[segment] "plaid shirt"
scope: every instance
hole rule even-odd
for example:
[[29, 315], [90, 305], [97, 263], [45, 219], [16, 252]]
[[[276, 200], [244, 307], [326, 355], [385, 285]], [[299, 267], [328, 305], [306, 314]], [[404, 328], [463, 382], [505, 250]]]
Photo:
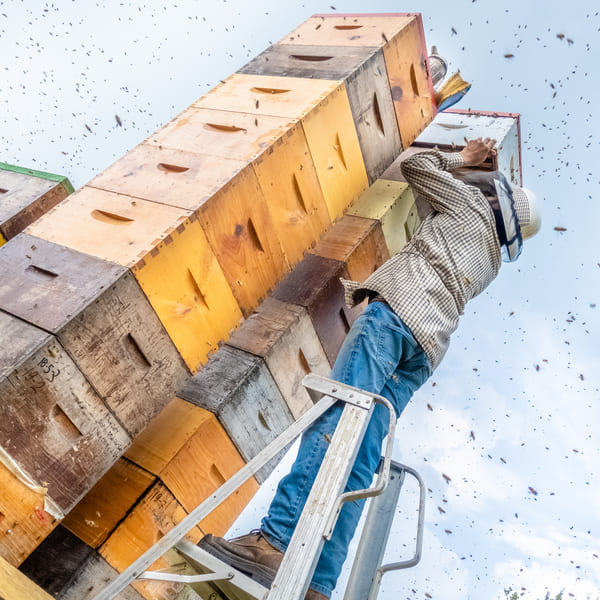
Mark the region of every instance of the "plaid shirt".
[[456, 329], [466, 302], [483, 291], [497, 275], [501, 262], [500, 245], [496, 231], [494, 215], [488, 202], [478, 189], [466, 185], [446, 171], [463, 166], [461, 153], [443, 153], [436, 150], [415, 154], [402, 163], [402, 173], [414, 190], [430, 202], [434, 210], [423, 221], [413, 237], [400, 252], [389, 259], [362, 283], [343, 280], [348, 306], [354, 306], [373, 292], [382, 296], [394, 311], [409, 327], [427, 355], [433, 370], [438, 366], [448, 347], [450, 336]]

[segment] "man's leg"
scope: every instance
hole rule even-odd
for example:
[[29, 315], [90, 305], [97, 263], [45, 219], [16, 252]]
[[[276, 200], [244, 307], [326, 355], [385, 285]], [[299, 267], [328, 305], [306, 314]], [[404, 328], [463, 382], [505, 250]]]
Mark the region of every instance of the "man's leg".
[[[405, 407], [413, 393], [429, 377], [430, 369], [426, 356], [408, 329], [386, 304], [374, 301], [364, 310], [351, 329], [341, 349], [331, 374], [333, 379], [386, 397], [391, 401], [398, 416]], [[303, 436], [297, 457], [290, 472], [280, 483], [267, 515], [262, 521], [262, 533], [275, 548], [285, 552], [344, 407], [343, 403], [338, 403], [309, 428]], [[334, 587], [346, 555], [348, 546], [358, 522], [364, 501], [347, 503], [342, 510], [332, 537], [325, 545], [311, 584], [312, 589], [329, 596]], [[365, 488], [369, 486], [380, 458], [381, 446], [388, 429], [389, 417], [384, 406], [376, 405], [347, 486], [346, 491]]]

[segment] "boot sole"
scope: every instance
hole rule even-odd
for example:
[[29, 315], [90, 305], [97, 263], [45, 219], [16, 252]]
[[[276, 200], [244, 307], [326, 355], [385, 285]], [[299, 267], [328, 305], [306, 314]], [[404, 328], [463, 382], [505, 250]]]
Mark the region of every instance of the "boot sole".
[[202, 539], [197, 545], [202, 549], [208, 552], [215, 557], [250, 577], [265, 587], [270, 588], [276, 574], [276, 570], [238, 556], [219, 544], [217, 540], [213, 536], [209, 534]]

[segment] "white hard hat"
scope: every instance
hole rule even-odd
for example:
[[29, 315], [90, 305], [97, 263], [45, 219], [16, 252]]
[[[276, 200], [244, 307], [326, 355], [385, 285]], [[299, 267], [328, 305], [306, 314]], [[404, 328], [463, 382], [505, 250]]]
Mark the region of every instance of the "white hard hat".
[[525, 239], [532, 237], [538, 232], [541, 226], [541, 214], [540, 207], [535, 194], [530, 190], [526, 188], [522, 188], [515, 186], [510, 186], [512, 187], [515, 210], [520, 226], [522, 238]]

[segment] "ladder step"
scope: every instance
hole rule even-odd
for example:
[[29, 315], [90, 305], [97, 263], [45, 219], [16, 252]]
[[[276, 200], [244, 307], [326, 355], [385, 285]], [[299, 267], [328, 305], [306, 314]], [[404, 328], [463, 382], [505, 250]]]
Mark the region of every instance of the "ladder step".
[[[187, 540], [183, 539], [174, 546], [177, 550], [193, 568], [199, 574], [213, 573], [219, 578], [210, 582], [210, 586], [216, 587], [225, 600], [264, 600], [267, 596], [269, 589], [202, 549]], [[195, 589], [195, 584], [190, 584], [191, 589]], [[227, 578], [223, 579], [224, 574]]]

